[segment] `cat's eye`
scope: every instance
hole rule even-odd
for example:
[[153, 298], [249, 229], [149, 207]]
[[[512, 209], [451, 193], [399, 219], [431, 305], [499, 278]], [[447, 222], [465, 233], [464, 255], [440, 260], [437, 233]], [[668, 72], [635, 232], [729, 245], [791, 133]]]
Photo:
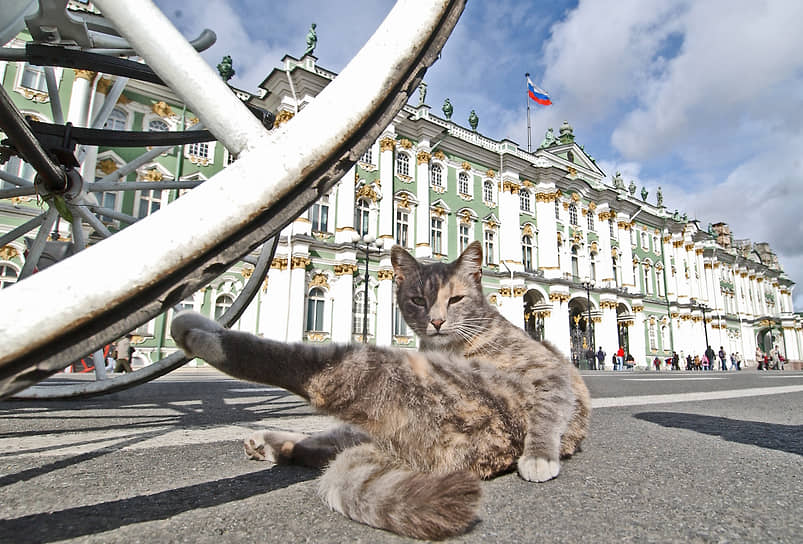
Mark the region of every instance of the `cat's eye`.
[[415, 305], [420, 306], [426, 306], [426, 301], [424, 298], [420, 297], [412, 297], [411, 300]]
[[454, 296], [450, 298], [448, 302], [450, 304], [448, 305], [454, 304], [462, 300], [465, 297], [462, 295], [458, 295], [460, 296]]

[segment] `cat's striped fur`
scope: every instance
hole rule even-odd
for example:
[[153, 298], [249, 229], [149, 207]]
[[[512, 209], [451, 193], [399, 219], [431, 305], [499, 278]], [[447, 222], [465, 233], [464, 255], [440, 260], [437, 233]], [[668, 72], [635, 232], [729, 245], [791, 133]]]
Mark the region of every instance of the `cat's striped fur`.
[[573, 454], [586, 434], [590, 412], [589, 394], [576, 369], [552, 347], [533, 341], [524, 331], [505, 320], [485, 300], [480, 283], [482, 255], [479, 243], [473, 243], [455, 263], [422, 265], [397, 246], [392, 251], [399, 303], [406, 320], [420, 337], [421, 352], [362, 345], [335, 345], [287, 344], [225, 329], [198, 314], [183, 312], [173, 320], [172, 335], [188, 355], [198, 356], [235, 377], [282, 387], [307, 399], [318, 410], [338, 417], [349, 425], [310, 437], [299, 433], [261, 432], [245, 441], [246, 452], [251, 458], [327, 467], [319, 485], [322, 498], [332, 508], [357, 521], [412, 537], [437, 539], [465, 532], [474, 520], [480, 496], [479, 480], [517, 468], [523, 479], [545, 481], [558, 475], [560, 457]]

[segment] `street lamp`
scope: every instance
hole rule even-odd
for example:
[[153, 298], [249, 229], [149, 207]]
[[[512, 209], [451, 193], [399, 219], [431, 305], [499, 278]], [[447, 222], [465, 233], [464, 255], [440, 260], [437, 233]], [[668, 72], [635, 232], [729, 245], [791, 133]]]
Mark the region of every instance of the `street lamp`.
[[364, 253], [365, 257], [365, 273], [364, 280], [365, 284], [363, 312], [363, 326], [362, 339], [364, 344], [367, 343], [368, 335], [368, 310], [369, 256], [372, 251], [380, 253], [385, 243], [384, 239], [377, 240], [372, 236], [367, 234], [361, 237], [358, 233], [352, 233], [352, 243], [355, 249]]
[[[591, 348], [592, 352], [594, 351], [593, 340], [591, 333], [591, 312], [590, 295], [590, 291], [594, 286], [594, 281], [589, 277], [585, 277], [581, 285], [585, 288], [587, 296], [587, 310], [588, 314], [586, 331], [587, 335], [587, 345]], [[592, 361], [588, 361], [589, 368], [593, 367]]]
[[[707, 351], [709, 347], [709, 342], [707, 332], [706, 321], [706, 317], [705, 312], [709, 309], [705, 304], [699, 303], [696, 298], [691, 298], [690, 303], [693, 307], [701, 310], [703, 315], [703, 326], [705, 338], [705, 342], [706, 346], [705, 351]], [[713, 364], [710, 361], [709, 364]]]

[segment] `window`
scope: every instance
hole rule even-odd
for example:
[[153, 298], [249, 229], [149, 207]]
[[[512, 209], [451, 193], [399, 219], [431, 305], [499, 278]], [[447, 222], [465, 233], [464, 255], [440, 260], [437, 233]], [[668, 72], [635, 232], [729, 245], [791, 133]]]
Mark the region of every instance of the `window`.
[[657, 295], [661, 297], [664, 296], [663, 275], [663, 271], [656, 268], [656, 285]]
[[520, 198], [520, 207], [521, 211], [527, 212], [531, 212], [531, 206], [530, 195], [529, 191], [521, 190], [519, 194]]
[[595, 227], [594, 214], [592, 210], [588, 210], [587, 217], [587, 227], [589, 231], [594, 231]]
[[408, 326], [403, 318], [399, 305], [394, 303], [394, 312], [393, 316], [394, 324], [394, 335], [398, 337], [404, 337], [409, 336]]
[[237, 157], [237, 156], [227, 150], [225, 150], [225, 157], [226, 155], [225, 162], [225, 166], [231, 165], [232, 163], [236, 161]]
[[4, 288], [16, 282], [17, 281], [18, 273], [17, 269], [11, 265], [3, 263], [4, 264], [0, 264], [0, 289]]
[[372, 147], [369, 147], [361, 158], [360, 161], [368, 164], [372, 164], [373, 163], [372, 156]]
[[215, 301], [214, 314], [214, 319], [216, 320], [220, 319], [223, 314], [233, 305], [234, 301], [233, 296], [229, 294], [224, 294], [217, 297]]
[[[115, 210], [118, 192], [93, 192], [100, 206], [104, 208]], [[101, 215], [100, 217], [103, 222], [107, 223], [111, 223], [113, 220], [113, 218], [106, 216]]]
[[491, 181], [485, 181], [483, 185], [483, 199], [486, 203], [493, 204], [494, 201], [493, 184]]
[[143, 218], [154, 213], [160, 209], [162, 200], [162, 190], [142, 190], [140, 194], [138, 213], [138, 218]]
[[354, 228], [357, 233], [361, 236], [368, 234], [369, 226], [369, 205], [367, 199], [359, 199], [356, 204], [355, 209], [355, 215]]
[[127, 124], [127, 119], [128, 115], [125, 111], [119, 108], [114, 108], [110, 114], [103, 128], [109, 130], [126, 130]]
[[656, 338], [656, 326], [654, 322], [650, 322], [649, 327], [649, 333], [650, 351], [654, 352], [657, 351]]
[[647, 233], [642, 231], [641, 234], [641, 247], [646, 250], [649, 249], [649, 246]]
[[209, 158], [209, 142], [200, 142], [198, 143], [193, 143], [188, 145], [188, 154], [192, 156], [207, 159]]
[[652, 293], [652, 288], [650, 280], [650, 270], [648, 266], [642, 266], [643, 276], [643, 285], [644, 293], [648, 294]]
[[43, 67], [31, 65], [26, 63], [24, 66], [22, 76], [20, 81], [20, 85], [29, 89], [35, 90], [43, 92], [47, 92], [46, 78]]
[[458, 193], [465, 195], [470, 195], [469, 178], [468, 174], [465, 172], [460, 172], [458, 179]]
[[409, 155], [403, 152], [398, 152], [396, 160], [396, 171], [398, 175], [405, 176], [410, 176], [409, 172], [410, 160]]
[[312, 231], [317, 232], [328, 232], [328, 222], [329, 200], [329, 195], [324, 195], [310, 208], [309, 215], [309, 219], [312, 225]]
[[169, 131], [169, 127], [167, 123], [160, 119], [152, 119], [148, 124], [148, 131], [157, 131], [164, 132]]
[[403, 247], [408, 247], [409, 219], [409, 212], [397, 208], [396, 217], [396, 230], [395, 243]]
[[560, 219], [560, 204], [558, 200], [556, 198], [555, 203], [555, 217], [556, 219]]
[[660, 254], [660, 246], [659, 239], [657, 235], [653, 235], [653, 251], [658, 254]]
[[610, 237], [613, 241], [616, 237], [615, 232], [615, 223], [613, 219], [609, 219], [609, 231]]
[[443, 254], [443, 220], [437, 217], [431, 217], [431, 245], [433, 253], [438, 254]]
[[631, 226], [631, 245], [635, 247], [637, 245], [638, 241], [638, 236], [635, 230]]
[[[364, 305], [365, 298], [364, 287], [356, 292], [354, 297], [353, 314], [353, 324], [352, 333], [355, 334], [362, 335], [364, 326], [364, 317], [366, 314], [366, 309]], [[370, 334], [370, 321], [371, 319], [370, 312], [368, 312], [368, 334]]]
[[324, 306], [325, 302], [324, 291], [316, 286], [308, 294], [306, 318], [306, 331], [324, 331]]
[[526, 235], [522, 237], [522, 260], [525, 271], [533, 271], [533, 241], [531, 236]]
[[579, 263], [578, 246], [572, 246], [571, 251], [571, 271], [572, 277], [575, 281], [579, 278]]
[[494, 249], [495, 243], [495, 235], [494, 231], [490, 230], [486, 230], [484, 234], [485, 250], [485, 255], [486, 265], [491, 265], [495, 263]]
[[621, 271], [619, 267], [618, 259], [616, 257], [612, 257], [612, 265], [614, 277], [615, 284], [618, 288], [621, 284]]
[[571, 225], [577, 226], [578, 224], [577, 209], [575, 205], [574, 204], [570, 204], [568, 209], [569, 213], [569, 220]]
[[597, 277], [596, 265], [597, 257], [597, 252], [591, 252], [589, 260], [589, 276], [592, 281], [596, 281]]
[[437, 164], [432, 164], [430, 171], [430, 181], [432, 186], [437, 187], [442, 187], [442, 167]]
[[459, 252], [462, 253], [470, 243], [470, 228], [468, 224], [462, 223], [459, 226]]

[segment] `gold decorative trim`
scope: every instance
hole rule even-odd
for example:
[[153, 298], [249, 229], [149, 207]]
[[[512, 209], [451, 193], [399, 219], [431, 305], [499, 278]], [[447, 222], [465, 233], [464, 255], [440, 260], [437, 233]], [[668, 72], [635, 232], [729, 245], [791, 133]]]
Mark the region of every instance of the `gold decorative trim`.
[[98, 80], [96, 87], [98, 93], [105, 95], [107, 95], [109, 90], [113, 83], [111, 79], [103, 77]]
[[378, 196], [374, 189], [368, 185], [364, 185], [356, 192], [355, 198], [358, 199], [365, 197], [369, 198], [371, 200], [375, 203], [377, 202]]
[[488, 169], [490, 170], [487, 170], [485, 175], [490, 178], [492, 178], [496, 177], [496, 172], [492, 169]]
[[382, 269], [377, 272], [377, 278], [379, 281], [383, 281], [392, 280], [394, 274], [392, 269]]
[[349, 263], [343, 263], [334, 265], [333, 269], [335, 276], [353, 275], [358, 269], [357, 264]]
[[316, 273], [312, 278], [309, 283], [309, 287], [322, 287], [328, 290], [330, 287], [328, 282], [328, 278], [325, 274], [321, 273]]
[[162, 181], [164, 175], [158, 170], [154, 168], [146, 171], [142, 178], [145, 181]]
[[401, 138], [403, 139], [399, 140], [399, 145], [403, 148], [408, 150], [412, 148], [413, 146], [412, 142], [405, 138]]
[[466, 224], [470, 224], [473, 220], [473, 218], [471, 214], [468, 210], [464, 210], [464, 211], [461, 215], [461, 223]]
[[304, 257], [298, 256], [300, 257], [293, 257], [291, 261], [291, 269], [305, 268], [311, 264], [311, 261], [309, 257]]
[[250, 265], [246, 265], [241, 269], [240, 273], [243, 278], [247, 280], [248, 279], [252, 276], [254, 271], [254, 267]]
[[19, 251], [11, 245], [4, 245], [0, 250], [0, 260], [9, 261], [19, 256]]
[[644, 306], [640, 305], [633, 305], [632, 308], [633, 312], [636, 313], [642, 312], [644, 310]]
[[380, 140], [380, 152], [390, 151], [394, 150], [397, 142], [393, 138], [385, 137]]
[[562, 302], [560, 303], [566, 302], [570, 299], [570, 295], [566, 293], [550, 293], [549, 296], [549, 300], [553, 302], [558, 301]]
[[577, 193], [575, 192], [571, 194], [571, 200], [574, 202], [579, 202], [581, 199], [580, 195]]
[[512, 291], [514, 297], [523, 297], [523, 296], [527, 291], [528, 290], [524, 287], [514, 287]]
[[325, 332], [306, 332], [306, 339], [311, 342], [325, 342], [329, 338], [329, 334]]
[[280, 110], [275, 119], [274, 123], [274, 127], [277, 128], [283, 124], [289, 121], [293, 118], [295, 114], [291, 111], [287, 110]]
[[419, 151], [417, 154], [417, 164], [427, 164], [430, 162], [431, 158], [431, 154], [425, 151]]
[[163, 118], [167, 118], [172, 117], [175, 115], [172, 110], [172, 109], [165, 101], [160, 101], [153, 104], [150, 110], [157, 115]]
[[512, 293], [511, 289], [507, 287], [500, 287], [498, 291], [500, 296], [505, 297], [511, 297]]
[[97, 162], [97, 168], [107, 175], [112, 173], [116, 171], [118, 167], [117, 163], [113, 159], [105, 158]]
[[502, 186], [503, 192], [509, 192], [513, 195], [519, 194], [520, 187], [519, 185], [509, 180], [504, 180]]
[[687, 243], [684, 247], [686, 251], [692, 251], [694, 248], [694, 244], [690, 243], [688, 245]]
[[446, 160], [446, 156], [445, 155], [442, 151], [438, 150], [432, 154], [432, 157], [436, 159], [441, 161], [445, 161]]
[[608, 301], [602, 300], [604, 301], [600, 301], [599, 305], [601, 309], [611, 309], [615, 310], [616, 309], [618, 305], [616, 301]]
[[522, 231], [522, 236], [532, 236], [534, 235], [532, 227], [530, 224], [525, 224]]
[[705, 251], [701, 248], [697, 248], [695, 251], [696, 254], [698, 255], [702, 255], [704, 252]]
[[93, 71], [82, 69], [74, 69], [73, 71], [75, 75], [74, 76], [75, 79], [84, 79], [90, 82], [92, 82], [98, 73]]
[[533, 182], [529, 180], [525, 179], [523, 181], [522, 179], [521, 185], [526, 188], [533, 188], [534, 186]]
[[466, 171], [470, 171], [471, 170], [471, 166], [469, 162], [465, 161], [461, 164], [462, 169]]
[[288, 259], [285, 257], [277, 257], [272, 260], [271, 265], [272, 269], [284, 270], [288, 268]]

